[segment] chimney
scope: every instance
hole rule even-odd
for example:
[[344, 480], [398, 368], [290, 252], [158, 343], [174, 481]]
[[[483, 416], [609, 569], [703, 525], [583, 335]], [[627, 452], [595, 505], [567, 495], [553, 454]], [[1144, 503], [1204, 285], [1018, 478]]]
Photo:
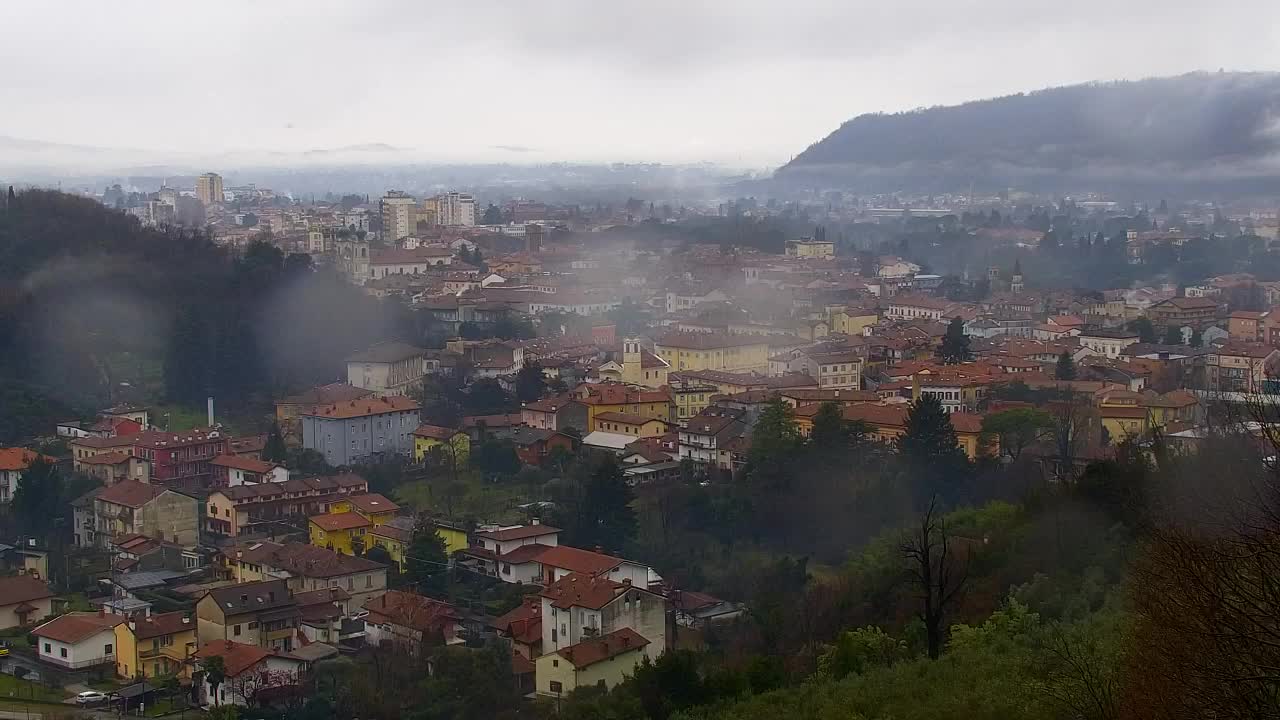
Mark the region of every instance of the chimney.
[[99, 606], [98, 615], [100, 618], [105, 617], [105, 606]]
[[534, 518], [530, 521], [532, 525], [536, 526], [540, 524], [540, 519], [538, 518]]
[[213, 396], [207, 396], [207, 424], [210, 428], [214, 426], [214, 400]]
[[190, 624], [191, 620], [192, 619], [188, 616], [184, 616], [182, 619], [182, 623], [185, 625]]

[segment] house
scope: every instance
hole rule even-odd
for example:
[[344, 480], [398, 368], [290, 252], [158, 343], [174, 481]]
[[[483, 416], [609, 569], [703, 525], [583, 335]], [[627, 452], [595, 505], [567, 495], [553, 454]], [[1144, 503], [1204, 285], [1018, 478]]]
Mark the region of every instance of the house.
[[163, 486], [139, 482], [135, 480], [124, 480], [95, 492], [93, 499], [91, 516], [86, 518], [85, 527], [76, 528], [84, 547], [107, 548], [112, 538], [132, 534], [165, 540], [183, 547], [195, 547], [199, 541], [200, 519], [200, 502], [195, 498], [167, 489]]
[[[373, 395], [375, 391], [345, 383], [334, 383], [310, 389], [300, 394], [280, 399], [275, 402], [276, 420], [284, 428], [296, 428], [302, 413], [311, 411], [315, 408], [363, 399]], [[363, 367], [359, 370], [363, 378]], [[348, 374], [352, 371], [349, 365]]]
[[586, 406], [578, 402], [569, 394], [554, 396], [523, 404], [521, 408], [521, 423], [533, 428], [560, 431], [571, 428], [581, 431], [585, 430], [588, 423]]
[[546, 586], [541, 593], [542, 649], [544, 653], [553, 653], [589, 638], [602, 636], [625, 628], [638, 633], [652, 644], [650, 650], [656, 658], [667, 648], [667, 599], [625, 580], [621, 582], [584, 573], [572, 573]]
[[743, 434], [745, 426], [736, 413], [726, 412], [722, 414], [714, 414], [711, 408], [703, 413], [689, 419], [685, 427], [678, 429], [679, 456], [680, 460], [688, 459], [697, 463], [711, 465], [723, 469], [730, 469], [732, 465], [728, 450], [728, 443]]
[[377, 279], [399, 274], [415, 275], [424, 274], [435, 268], [441, 268], [452, 264], [454, 260], [454, 251], [448, 247], [419, 246], [412, 249], [390, 249], [372, 252], [369, 263], [369, 279]]
[[261, 705], [266, 698], [284, 693], [297, 691], [305, 661], [260, 647], [227, 640], [203, 643], [194, 655], [198, 669], [204, 670], [204, 663], [211, 657], [222, 657], [225, 680], [215, 688], [210, 685], [207, 673], [202, 675], [200, 694], [204, 706], [240, 705]]
[[99, 452], [74, 461], [74, 465], [79, 471], [96, 478], [104, 485], [110, 485], [128, 479], [144, 482], [149, 482], [151, 474], [150, 463], [125, 451]]
[[644, 417], [621, 412], [606, 412], [595, 415], [594, 430], [619, 434], [630, 435], [636, 438], [655, 437], [661, 436], [667, 432], [668, 423], [662, 420]]
[[623, 455], [626, 451], [626, 446], [635, 440], [635, 436], [598, 430], [589, 433], [581, 439], [581, 449], [590, 450]]
[[437, 638], [448, 644], [460, 642], [459, 635], [462, 628], [462, 617], [458, 610], [449, 604], [413, 593], [396, 590], [390, 590], [375, 598], [366, 601], [361, 608], [365, 612], [366, 642], [375, 646], [385, 643], [397, 646], [412, 653], [417, 651], [426, 640]]
[[1157, 328], [1178, 327], [1189, 326], [1202, 329], [1216, 320], [1220, 305], [1218, 301], [1210, 298], [1174, 297], [1150, 305], [1146, 310], [1146, 315]]
[[348, 495], [337, 500], [331, 506], [331, 512], [338, 513], [353, 512], [363, 517], [373, 526], [379, 526], [392, 520], [400, 510], [400, 506], [379, 493], [362, 493]]
[[289, 479], [289, 472], [282, 464], [229, 454], [216, 456], [210, 463], [213, 469], [213, 478], [211, 487], [223, 488], [265, 482], [283, 483]]
[[[425, 349], [399, 342], [386, 342], [375, 345], [346, 359], [348, 385], [383, 397], [413, 395], [420, 389], [426, 372]], [[326, 393], [326, 395], [342, 395], [329, 405], [337, 405], [367, 398], [354, 396], [354, 392], [343, 389]], [[314, 408], [299, 407], [298, 414], [314, 413]], [[322, 407], [321, 403], [315, 403], [315, 407]]]
[[824, 389], [846, 388], [856, 390], [861, 387], [862, 370], [865, 360], [859, 353], [850, 351], [803, 354], [801, 358], [804, 369], [808, 374], [818, 380], [819, 388]]
[[41, 459], [49, 463], [55, 463], [56, 459], [22, 448], [0, 448], [0, 503], [7, 503], [11, 501], [17, 488], [20, 477], [32, 464]]
[[1089, 329], [1081, 332], [1078, 338], [1081, 347], [1087, 349], [1090, 353], [1109, 358], [1117, 358], [1126, 347], [1139, 342], [1140, 337], [1138, 333], [1134, 331], [1119, 329]]
[[324, 643], [337, 644], [342, 638], [342, 630], [343, 620], [354, 614], [350, 605], [350, 595], [340, 588], [324, 588], [324, 589], [294, 593], [294, 600], [298, 606], [301, 620], [301, 634], [310, 643]]
[[716, 370], [734, 372], [768, 372], [770, 351], [768, 339], [763, 336], [697, 332], [685, 332], [673, 331], [665, 334], [655, 342], [654, 353], [676, 371]]
[[209, 488], [213, 479], [212, 459], [229, 452], [229, 437], [222, 430], [215, 428], [197, 428], [179, 433], [173, 433], [149, 430], [130, 437], [132, 454], [150, 463], [150, 482], [186, 492], [200, 492]]
[[602, 379], [657, 389], [668, 384], [669, 363], [643, 347], [639, 338], [632, 337], [624, 339], [621, 358], [608, 361], [597, 368], [597, 372]]
[[1266, 342], [1267, 319], [1270, 312], [1261, 312], [1237, 310], [1230, 313], [1228, 317], [1228, 332], [1230, 340], [1246, 342]]
[[35, 642], [37, 659], [68, 669], [77, 670], [102, 665], [115, 665], [116, 645], [114, 628], [127, 620], [122, 616], [100, 612], [71, 612], [60, 616], [38, 626], [30, 632]]
[[197, 623], [187, 611], [176, 611], [133, 618], [115, 626], [116, 650], [116, 675], [123, 678], [158, 678], [173, 674], [185, 680], [191, 677], [193, 655], [198, 645], [197, 634]]
[[634, 673], [635, 668], [644, 658], [658, 654], [650, 649], [651, 642], [634, 631], [626, 627], [610, 633], [590, 636], [579, 643], [558, 649], [535, 660], [537, 694], [546, 697], [560, 698], [579, 687], [599, 687], [608, 688], [618, 684]]
[[498, 414], [463, 416], [459, 429], [466, 433], [473, 443], [478, 443], [490, 439], [509, 439], [513, 430], [522, 424], [522, 413], [500, 413]]
[[523, 464], [534, 466], [540, 466], [553, 452], [557, 450], [572, 454], [574, 447], [574, 439], [567, 434], [548, 429], [540, 429], [525, 427], [518, 427], [512, 433], [511, 440], [515, 448], [516, 453]]
[[890, 301], [886, 314], [888, 319], [921, 319], [940, 320], [951, 317], [947, 313], [955, 303], [942, 299], [926, 296], [915, 296], [898, 294]]
[[1280, 351], [1267, 344], [1232, 341], [1211, 349], [1205, 357], [1205, 390], [1216, 391], [1257, 393], [1263, 391], [1265, 379], [1280, 375]]
[[[365, 543], [368, 548], [378, 547], [387, 552], [390, 559], [402, 572], [404, 569], [405, 555], [412, 542], [415, 520], [409, 517], [400, 517], [378, 526], [368, 529]], [[446, 553], [451, 555], [453, 551], [446, 541]], [[462, 547], [466, 546], [464, 533]]]
[[594, 551], [559, 544], [545, 548], [533, 558], [541, 567], [540, 584], [549, 585], [573, 573], [619, 582], [629, 582], [640, 588], [648, 588], [650, 568], [642, 564]]
[[352, 596], [352, 602], [358, 604], [385, 591], [387, 566], [369, 559], [342, 554], [308, 544], [292, 542], [281, 544], [269, 542], [255, 542], [246, 547], [235, 547], [224, 550], [231, 576], [238, 582], [249, 582], [267, 579], [286, 579], [290, 590], [296, 592], [332, 587], [344, 588]]
[[670, 392], [666, 390], [638, 390], [619, 383], [608, 383], [588, 384], [584, 383], [574, 390], [573, 394], [577, 402], [585, 406], [587, 410], [586, 427], [582, 429], [589, 433], [598, 430], [596, 418], [603, 413], [618, 412], [671, 422], [672, 416], [672, 400]]
[[422, 424], [412, 431], [414, 439], [413, 456], [416, 462], [424, 462], [429, 459], [449, 466], [466, 467], [469, 459], [471, 440], [469, 436], [461, 430], [428, 424]]
[[512, 526], [473, 533], [471, 545], [461, 551], [460, 563], [475, 571], [511, 583], [538, 583], [542, 577], [542, 566], [537, 560], [543, 549], [557, 546], [560, 528], [535, 523], [531, 525]]
[[282, 523], [297, 526], [304, 517], [329, 511], [331, 504], [348, 495], [367, 493], [368, 485], [365, 479], [353, 474], [348, 473], [340, 475], [291, 480], [281, 483], [260, 483], [227, 488], [211, 493], [205, 503], [204, 530], [214, 536], [234, 537], [261, 529], [280, 527]]
[[542, 628], [541, 612], [542, 606], [539, 595], [529, 595], [524, 597], [520, 605], [490, 622], [490, 627], [494, 628], [502, 637], [510, 640], [514, 653], [528, 660], [533, 660], [542, 654], [541, 650]]
[[746, 608], [741, 604], [722, 600], [706, 593], [678, 590], [671, 593], [676, 622], [678, 626], [697, 628], [738, 618], [745, 614]]
[[[879, 442], [891, 443], [906, 432], [906, 424], [909, 407], [908, 403], [894, 403], [892, 404], [860, 404], [843, 408], [842, 415], [846, 421], [859, 421], [865, 423], [869, 430], [868, 437]], [[981, 454], [997, 452], [996, 448], [985, 442], [981, 432], [981, 416], [964, 412], [954, 412], [949, 415], [959, 444], [971, 460], [975, 459]]]
[[353, 464], [356, 460], [384, 454], [410, 455], [414, 447], [412, 431], [419, 426], [419, 403], [401, 395], [388, 397], [363, 399], [316, 408], [302, 415], [303, 446], [321, 453], [331, 466], [345, 466]]
[[0, 630], [24, 626], [49, 616], [52, 612], [52, 602], [53, 594], [45, 582], [32, 574], [19, 574], [0, 578]]
[[362, 555], [365, 549], [365, 535], [372, 527], [372, 523], [360, 514], [349, 512], [333, 512], [312, 516], [308, 521], [309, 543], [317, 547], [321, 547], [341, 554], [352, 555]]
[[295, 646], [302, 615], [285, 579], [271, 579], [262, 581], [240, 583], [215, 588], [204, 593], [196, 603], [195, 611], [198, 637], [201, 644], [225, 640], [288, 652]]

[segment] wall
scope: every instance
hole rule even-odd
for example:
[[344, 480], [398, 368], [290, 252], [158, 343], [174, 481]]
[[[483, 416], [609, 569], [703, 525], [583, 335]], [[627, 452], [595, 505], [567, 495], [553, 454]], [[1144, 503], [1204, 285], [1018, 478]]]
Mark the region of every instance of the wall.
[[[545, 655], [537, 659], [535, 666], [536, 670], [536, 686], [538, 694], [553, 697], [562, 697], [578, 686], [584, 687], [594, 685], [603, 680], [607, 688], [619, 683], [630, 674], [646, 655], [657, 656], [651, 651], [646, 653], [650, 645], [642, 649], [626, 652], [579, 670], [575, 669], [572, 663], [555, 653]], [[553, 680], [561, 683], [561, 693], [551, 693], [550, 684]]]
[[185, 547], [193, 547], [199, 543], [200, 509], [200, 502], [194, 498], [168, 490], [135, 512], [137, 531], [151, 537], [159, 537]]
[[[26, 615], [28, 622], [38, 622], [52, 613], [52, 598], [46, 598], [26, 602], [37, 609]], [[15, 603], [0, 607], [0, 629], [6, 629], [16, 627], [20, 625], [18, 616], [14, 609], [21, 603]]]
[[[68, 644], [47, 638], [37, 637], [38, 659], [57, 665], [70, 668], [82, 668], [102, 663], [108, 659], [114, 666], [115, 650], [115, 635], [113, 629], [107, 628], [75, 644]], [[111, 647], [111, 653], [106, 652], [107, 645]], [[66, 657], [62, 656], [62, 650], [66, 650]]]

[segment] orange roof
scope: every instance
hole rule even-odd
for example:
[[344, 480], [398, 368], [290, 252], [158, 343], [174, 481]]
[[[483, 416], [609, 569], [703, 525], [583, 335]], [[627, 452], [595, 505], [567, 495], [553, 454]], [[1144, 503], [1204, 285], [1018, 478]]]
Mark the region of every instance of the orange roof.
[[60, 616], [34, 629], [31, 634], [68, 644], [75, 644], [100, 632], [113, 628], [127, 620], [124, 616], [112, 614], [101, 614], [94, 612], [72, 612]]
[[599, 553], [563, 545], [558, 545], [550, 548], [537, 559], [542, 565], [593, 575], [608, 571], [620, 565], [623, 561], [618, 558]]
[[343, 513], [331, 513], [312, 516], [309, 520], [326, 532], [332, 532], [352, 529], [369, 526], [371, 523], [362, 516], [353, 512], [345, 512]]
[[97, 495], [97, 499], [114, 504], [138, 509], [167, 490], [164, 487], [141, 482], [136, 480], [126, 479], [108, 487]]
[[366, 494], [353, 495], [346, 498], [356, 509], [369, 513], [384, 512], [394, 512], [399, 510], [400, 506], [379, 493], [364, 493]]
[[49, 457], [24, 448], [0, 448], [0, 470], [11, 471], [21, 471], [26, 469], [39, 458], [43, 457], [46, 462], [53, 463], [57, 461], [53, 458]]
[[548, 585], [540, 595], [548, 599], [554, 607], [561, 609], [580, 607], [598, 610], [606, 606], [621, 594], [628, 587], [622, 583], [584, 573], [574, 572]]
[[235, 455], [220, 455], [211, 460], [210, 464], [244, 471], [257, 474], [266, 474], [279, 465], [278, 464]]
[[420, 406], [417, 402], [409, 398], [401, 396], [391, 396], [382, 398], [369, 398], [349, 401], [315, 408], [304, 415], [324, 418], [345, 419], [369, 416], [394, 412], [405, 412], [418, 410]]
[[33, 600], [48, 598], [54, 596], [47, 584], [31, 575], [14, 575], [16, 576], [0, 577], [0, 607], [19, 604]]
[[448, 440], [462, 432], [456, 429], [435, 425], [423, 424], [416, 428], [412, 434], [418, 437], [430, 438], [440, 440]]
[[572, 664], [577, 670], [631, 651], [637, 651], [649, 644], [648, 640], [631, 628], [624, 627], [613, 632], [583, 641], [574, 645], [558, 650], [558, 654]]
[[203, 659], [218, 656], [223, 658], [225, 672], [228, 677], [236, 677], [246, 670], [250, 669], [272, 654], [266, 649], [251, 645], [225, 640], [206, 643], [200, 647], [194, 656]]

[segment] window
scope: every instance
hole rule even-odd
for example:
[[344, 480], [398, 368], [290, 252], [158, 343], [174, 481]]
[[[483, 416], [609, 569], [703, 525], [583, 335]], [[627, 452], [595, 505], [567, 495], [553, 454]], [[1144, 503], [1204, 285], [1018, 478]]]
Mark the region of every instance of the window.
[[[552, 642], [557, 643], [558, 633], [557, 629], [553, 627], [551, 632], [552, 636]], [[46, 647], [46, 652], [48, 652], [48, 646], [46, 643], [45, 649]]]
[[238, 624], [233, 627], [233, 635], [239, 637], [242, 633], [242, 626]]
[[559, 667], [558, 660], [559, 659], [553, 659], [552, 662], [552, 666], [557, 668]]
[[365, 584], [366, 588], [373, 588], [373, 576], [368, 574], [365, 578], [366, 582]]
[[66, 648], [60, 648], [60, 655], [63, 659], [68, 657], [68, 652]]
[[113, 644], [104, 644], [104, 655], [113, 655]]
[[248, 629], [251, 630], [255, 629], [259, 626], [257, 622], [251, 622], [249, 623], [248, 624]]
[[354, 579], [348, 576], [347, 581], [347, 589], [349, 590], [353, 590], [354, 588]]
[[46, 654], [51, 654], [51, 647], [50, 643], [44, 643], [43, 648], [43, 652]]
[[[557, 681], [550, 681], [549, 686], [550, 691], [558, 694], [562, 692], [562, 686], [561, 682]], [[552, 662], [558, 662], [557, 660]]]

